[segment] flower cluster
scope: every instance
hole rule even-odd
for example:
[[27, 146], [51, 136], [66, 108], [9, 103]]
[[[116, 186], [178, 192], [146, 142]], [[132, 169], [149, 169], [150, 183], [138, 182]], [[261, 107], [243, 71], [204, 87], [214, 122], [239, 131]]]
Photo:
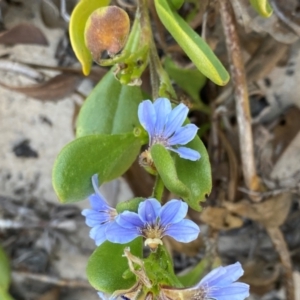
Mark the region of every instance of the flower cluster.
[[118, 243], [122, 244], [130, 242], [139, 236], [143, 236], [146, 239], [144, 243], [152, 249], [156, 249], [157, 245], [162, 243], [161, 239], [165, 236], [170, 236], [178, 241], [187, 243], [197, 238], [200, 231], [199, 226], [193, 222], [183, 218], [187, 215], [188, 205], [180, 200], [173, 199], [162, 206], [159, 201], [153, 198], [147, 199], [139, 204], [138, 213], [127, 211], [117, 214], [116, 210], [109, 206], [99, 191], [97, 175], [93, 175], [92, 181], [95, 193], [89, 197], [92, 209], [85, 209], [82, 213], [86, 218], [86, 224], [92, 228], [90, 232], [90, 237], [95, 240], [97, 247], [106, 240], [114, 243]]
[[155, 144], [161, 144], [167, 149], [172, 151], [178, 153], [180, 157], [193, 161], [200, 160], [200, 153], [187, 147], [178, 147], [178, 145], [184, 145], [193, 140], [197, 133], [198, 127], [193, 124], [189, 124], [182, 126], [187, 117], [188, 112], [189, 110], [187, 106], [181, 103], [173, 109], [172, 108], [170, 100], [166, 98], [158, 98], [154, 103], [149, 100], [145, 100], [139, 105], [138, 112], [139, 121], [144, 128], [148, 133], [149, 137], [149, 145], [150, 147]]
[[[200, 232], [199, 226], [191, 220], [185, 219], [189, 206], [181, 200], [172, 199], [163, 206], [156, 198], [149, 198], [140, 203], [137, 212], [127, 210], [120, 213], [109, 205], [99, 191], [99, 184], [97, 175], [93, 175], [92, 180], [94, 192], [89, 198], [92, 209], [85, 209], [82, 213], [86, 218], [86, 224], [91, 227], [90, 236], [98, 246], [107, 240], [113, 243], [125, 244], [141, 236], [145, 239], [145, 245], [150, 247], [151, 251], [156, 251], [159, 245], [162, 245], [162, 238], [168, 236], [180, 242], [188, 243], [196, 239]], [[237, 281], [243, 274], [242, 266], [238, 262], [229, 266], [216, 268], [201, 279], [199, 283], [194, 286], [185, 288], [176, 288], [162, 285], [158, 283], [154, 286], [148, 270], [144, 268], [145, 260], [132, 255], [129, 248], [125, 248], [124, 255], [128, 259], [129, 270], [137, 277], [137, 281], [131, 289], [115, 291], [108, 299], [117, 299], [118, 295], [123, 299], [136, 299], [142, 290], [148, 291], [144, 299], [155, 300], [175, 299], [222, 300], [243, 300], [249, 296], [249, 285]], [[140, 122], [149, 135], [149, 149], [144, 152], [144, 157], [149, 160], [149, 164], [144, 165], [156, 174], [156, 170], [151, 155], [151, 147], [156, 144], [160, 144], [167, 149], [176, 153], [182, 158], [194, 161], [201, 159], [200, 153], [190, 148], [182, 146], [193, 140], [197, 133], [198, 128], [193, 124], [187, 124], [183, 126], [188, 114], [188, 107], [181, 103], [173, 109], [169, 100], [165, 98], [158, 98], [154, 103], [149, 100], [145, 100], [139, 105], [138, 114]], [[101, 299], [107, 299], [106, 295], [101, 292], [97, 293]]]

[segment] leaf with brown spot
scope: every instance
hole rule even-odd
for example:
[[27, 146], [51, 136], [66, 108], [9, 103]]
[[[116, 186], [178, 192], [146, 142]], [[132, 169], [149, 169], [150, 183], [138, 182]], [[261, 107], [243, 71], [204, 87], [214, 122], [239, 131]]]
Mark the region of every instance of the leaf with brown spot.
[[121, 51], [125, 44], [129, 33], [130, 25], [130, 21], [127, 13], [122, 9], [118, 7], [114, 6], [109, 6], [107, 7], [102, 7], [94, 11], [90, 16], [86, 24], [85, 29], [85, 42], [87, 47], [90, 51], [94, 60], [98, 62], [101, 57], [101, 55], [105, 50], [111, 57]]
[[19, 44], [33, 44], [47, 46], [48, 42], [45, 36], [40, 29], [35, 26], [31, 24], [23, 23], [24, 24], [19, 24], [6, 31], [2, 32], [0, 35], [0, 44], [12, 45]]
[[43, 101], [57, 101], [62, 99], [70, 95], [75, 91], [83, 77], [75, 74], [60, 74], [47, 81], [42, 83], [24, 87], [15, 87], [2, 83], [0, 83], [1, 86], [10, 90], [13, 91], [25, 94], [26, 96], [34, 98]]

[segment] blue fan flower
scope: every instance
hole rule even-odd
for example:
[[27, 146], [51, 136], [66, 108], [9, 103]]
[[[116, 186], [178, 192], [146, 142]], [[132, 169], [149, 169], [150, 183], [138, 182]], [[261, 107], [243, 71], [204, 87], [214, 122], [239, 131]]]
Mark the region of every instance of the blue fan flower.
[[106, 230], [106, 237], [110, 242], [123, 244], [129, 242], [140, 236], [145, 237], [145, 245], [148, 245], [152, 250], [156, 249], [158, 245], [162, 243], [161, 239], [165, 236], [171, 236], [177, 241], [187, 243], [197, 238], [200, 231], [199, 226], [190, 220], [184, 219], [187, 213], [188, 205], [180, 200], [172, 200], [161, 206], [160, 202], [154, 198], [150, 198], [139, 204], [138, 213], [127, 211], [125, 211], [118, 215], [115, 222]]
[[197, 286], [201, 290], [205, 293], [207, 299], [226, 300], [243, 300], [249, 296], [249, 285], [239, 282], [234, 282], [242, 276], [244, 272], [240, 263], [238, 261], [237, 263], [223, 267], [219, 267], [213, 270], [203, 278]]
[[197, 133], [198, 127], [193, 124], [182, 125], [187, 117], [188, 111], [189, 110], [187, 106], [181, 103], [173, 109], [172, 108], [170, 100], [166, 98], [158, 98], [154, 103], [149, 100], [146, 100], [139, 104], [138, 115], [140, 123], [148, 133], [149, 137], [149, 145], [150, 147], [155, 144], [161, 144], [167, 149], [178, 153], [180, 157], [190, 160], [195, 161], [200, 159], [200, 153], [187, 147], [178, 147], [178, 145], [184, 145], [193, 140]]
[[180, 295], [184, 299], [197, 299], [232, 300], [243, 300], [249, 296], [249, 285], [244, 283], [238, 282], [234, 282], [242, 276], [244, 272], [240, 263], [238, 261], [237, 263], [223, 267], [219, 267], [213, 270], [209, 273], [196, 285], [190, 288], [181, 289], [171, 288], [163, 288], [161, 293], [165, 296], [161, 299], [174, 299], [171, 297]]
[[90, 196], [89, 198], [92, 209], [84, 209], [81, 214], [86, 217], [86, 223], [89, 227], [93, 227], [90, 231], [90, 237], [95, 240], [96, 245], [98, 246], [103, 243], [106, 239], [105, 231], [113, 224], [116, 216], [117, 216], [117, 212], [114, 208], [110, 207], [101, 194], [99, 190], [98, 175], [96, 174], [92, 176], [92, 182], [95, 193]]

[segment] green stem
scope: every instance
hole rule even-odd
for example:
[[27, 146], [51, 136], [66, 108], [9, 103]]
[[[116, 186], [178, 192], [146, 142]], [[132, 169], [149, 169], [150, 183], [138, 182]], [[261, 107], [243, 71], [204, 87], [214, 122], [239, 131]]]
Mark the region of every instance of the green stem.
[[153, 190], [152, 197], [160, 201], [161, 202], [162, 197], [164, 190], [164, 184], [159, 174], [157, 174], [155, 184]]
[[169, 77], [162, 65], [159, 56], [158, 56], [156, 47], [153, 36], [149, 15], [149, 12], [147, 0], [139, 0], [139, 5], [141, 9], [141, 21], [149, 30], [150, 37], [149, 62], [150, 76], [152, 88], [152, 94], [154, 102], [158, 97], [167, 97], [171, 99], [177, 99], [177, 96], [174, 90]]

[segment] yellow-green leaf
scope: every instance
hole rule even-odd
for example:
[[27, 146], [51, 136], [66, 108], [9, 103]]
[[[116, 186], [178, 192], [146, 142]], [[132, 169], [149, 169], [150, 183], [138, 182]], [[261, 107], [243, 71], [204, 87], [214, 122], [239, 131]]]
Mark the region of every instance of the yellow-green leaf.
[[229, 81], [229, 74], [210, 48], [200, 36], [182, 19], [176, 11], [171, 9], [171, 8], [166, 0], [155, 0], [155, 6], [158, 14], [161, 21], [180, 46], [199, 70], [203, 74], [217, 84], [223, 86]]
[[[0, 287], [0, 299], [3, 300], [14, 300], [10, 294], [9, 295], [8, 291], [5, 290]], [[2, 271], [1, 269], [0, 273]]]
[[175, 81], [177, 85], [191, 97], [194, 105], [193, 107], [197, 108], [204, 112], [209, 113], [209, 107], [203, 103], [200, 97], [200, 92], [207, 80], [207, 79], [198, 69], [194, 68], [190, 69], [185, 68], [181, 68], [175, 64], [169, 56], [164, 61], [164, 65], [167, 72], [171, 78]]
[[83, 74], [87, 76], [90, 72], [92, 61], [92, 56], [85, 44], [84, 34], [85, 28], [86, 23], [88, 19], [92, 12], [101, 7], [106, 6], [110, 3], [110, 0], [81, 0], [76, 6], [72, 12], [69, 27], [70, 38], [71, 44], [77, 58], [80, 62], [82, 66]]
[[266, 17], [267, 18], [271, 16], [273, 12], [273, 11], [268, 1], [269, 0], [250, 0], [250, 2], [252, 6], [262, 17]]
[[[0, 289], [7, 290], [8, 290], [10, 284], [11, 278], [11, 272], [10, 263], [8, 258], [6, 254], [2, 248], [0, 246]], [[1, 297], [0, 299], [2, 299]]]

